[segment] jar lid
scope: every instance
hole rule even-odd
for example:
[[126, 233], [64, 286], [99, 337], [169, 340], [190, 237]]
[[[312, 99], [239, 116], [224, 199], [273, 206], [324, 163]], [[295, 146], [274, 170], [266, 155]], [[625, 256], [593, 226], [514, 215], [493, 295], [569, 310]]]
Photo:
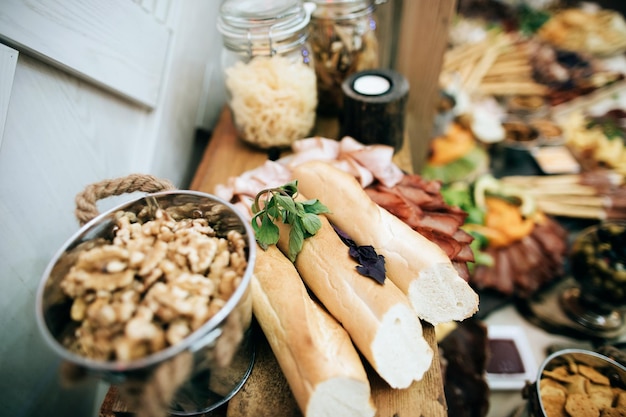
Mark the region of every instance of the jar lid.
[[290, 36], [306, 27], [310, 20], [311, 8], [304, 5], [298, 0], [274, 0], [270, 1], [246, 0], [227, 0], [220, 6], [220, 14], [217, 25], [219, 31], [224, 37], [234, 40], [263, 40], [269, 37], [274, 40], [279, 40]]

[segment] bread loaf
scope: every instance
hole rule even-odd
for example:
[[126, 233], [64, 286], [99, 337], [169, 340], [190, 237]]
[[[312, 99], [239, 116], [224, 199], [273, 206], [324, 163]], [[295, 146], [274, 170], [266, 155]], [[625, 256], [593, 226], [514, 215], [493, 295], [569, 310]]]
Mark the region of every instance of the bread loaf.
[[329, 164], [318, 161], [311, 161], [295, 167], [292, 174], [297, 181], [300, 192], [310, 198], [317, 198], [330, 209], [331, 213], [327, 215], [331, 222], [344, 231], [359, 245], [371, 245], [386, 258], [387, 276], [406, 294], [419, 317], [433, 324], [465, 319], [473, 315], [478, 309], [478, 296], [464, 279], [460, 277], [445, 252], [438, 246], [421, 235], [395, 216], [373, 202], [353, 176]]
[[[424, 374], [431, 366], [433, 351], [423, 337], [421, 323], [412, 308], [407, 298], [394, 283], [388, 279], [382, 284], [357, 272], [355, 260], [350, 257], [348, 248], [339, 237], [326, 217], [319, 215], [323, 227], [314, 235], [304, 240], [303, 246], [295, 261], [295, 265], [304, 282], [328, 310], [345, 328], [356, 346], [377, 373], [393, 388], [407, 388], [413, 381], [421, 380]], [[279, 224], [280, 235], [278, 246], [284, 253], [288, 250], [289, 225]]]
[[253, 311], [287, 380], [302, 413], [307, 417], [332, 417], [339, 416], [372, 417], [376, 413], [371, 399], [369, 382], [362, 362], [347, 333], [336, 320], [310, 297], [294, 265], [274, 246], [270, 246], [266, 251], [258, 250], [252, 283]]

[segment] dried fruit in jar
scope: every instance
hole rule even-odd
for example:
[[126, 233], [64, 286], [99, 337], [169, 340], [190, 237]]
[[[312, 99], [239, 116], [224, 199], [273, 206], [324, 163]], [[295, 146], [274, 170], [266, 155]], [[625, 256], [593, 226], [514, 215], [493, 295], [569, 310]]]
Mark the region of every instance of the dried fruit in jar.
[[[372, 14], [372, 6], [353, 4], [349, 3], [369, 3], [367, 2], [345, 2], [345, 5], [319, 4], [311, 20], [311, 31], [310, 40], [314, 61], [317, 80], [318, 102], [318, 113], [333, 115], [343, 108], [342, 84], [345, 79], [352, 74], [364, 70], [377, 68], [379, 64], [379, 46], [375, 31], [376, 27], [376, 22]], [[341, 7], [354, 8], [340, 11]]]

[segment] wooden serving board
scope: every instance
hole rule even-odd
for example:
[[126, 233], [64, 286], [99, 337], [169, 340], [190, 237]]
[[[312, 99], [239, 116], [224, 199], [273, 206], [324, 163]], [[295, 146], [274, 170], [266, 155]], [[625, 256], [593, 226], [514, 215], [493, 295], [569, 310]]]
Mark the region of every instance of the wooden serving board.
[[[256, 335], [256, 359], [251, 375], [242, 388], [223, 409], [214, 411], [210, 416], [229, 417], [296, 417], [301, 415], [284, 377], [263, 334], [259, 331]], [[423, 322], [423, 330], [425, 338], [434, 351], [433, 364], [422, 380], [414, 383], [409, 388], [400, 390], [390, 388], [366, 363], [366, 368], [370, 381], [373, 399], [377, 410], [377, 417], [416, 417], [420, 416], [437, 417], [447, 416], [447, 411], [435, 332], [433, 325]], [[213, 193], [216, 185], [226, 183], [227, 179], [262, 165], [268, 158], [268, 153], [251, 147], [238, 139], [231, 117], [230, 111], [226, 108], [222, 113], [190, 186], [192, 190]], [[128, 416], [129, 412], [117, 396], [116, 390], [113, 386], [107, 396], [101, 410], [100, 417], [111, 417]], [[318, 120], [314, 134], [336, 139], [337, 125], [336, 119], [323, 120]], [[406, 139], [404, 148], [394, 156], [394, 162], [408, 172], [412, 171]]]

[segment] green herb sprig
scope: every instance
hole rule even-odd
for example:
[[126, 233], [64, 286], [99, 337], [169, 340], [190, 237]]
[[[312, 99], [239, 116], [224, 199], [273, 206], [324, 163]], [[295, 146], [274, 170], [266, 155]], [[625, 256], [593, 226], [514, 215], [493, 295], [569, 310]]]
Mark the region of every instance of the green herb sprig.
[[322, 224], [317, 214], [329, 213], [328, 208], [316, 199], [299, 202], [295, 200], [298, 194], [297, 179], [282, 186], [263, 190], [256, 195], [252, 208], [253, 216], [251, 221], [257, 242], [264, 251], [269, 246], [277, 243], [279, 239], [279, 229], [275, 222], [281, 221], [291, 226], [289, 234], [288, 257], [293, 263], [301, 250], [305, 239], [316, 234]]

